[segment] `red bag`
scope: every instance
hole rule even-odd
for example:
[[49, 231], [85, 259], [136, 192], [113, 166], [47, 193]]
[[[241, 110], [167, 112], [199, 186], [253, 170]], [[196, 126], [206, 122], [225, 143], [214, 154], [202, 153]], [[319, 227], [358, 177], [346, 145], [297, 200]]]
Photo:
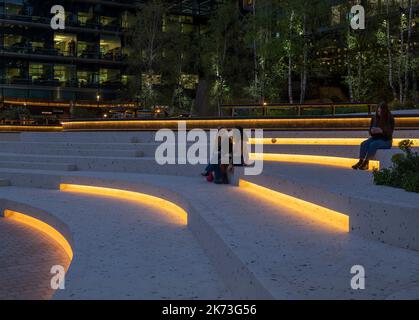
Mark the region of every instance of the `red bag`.
[[207, 181], [209, 182], [213, 182], [214, 178], [213, 174], [214, 173], [210, 172], [207, 177]]

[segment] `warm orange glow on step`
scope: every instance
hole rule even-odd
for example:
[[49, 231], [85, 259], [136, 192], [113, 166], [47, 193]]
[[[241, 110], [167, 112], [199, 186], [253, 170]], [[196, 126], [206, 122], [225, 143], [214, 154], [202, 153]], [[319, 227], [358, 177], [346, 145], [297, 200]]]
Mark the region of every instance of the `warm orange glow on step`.
[[73, 258], [73, 252], [71, 246], [64, 236], [59, 232], [51, 226], [44, 222], [40, 220], [30, 216], [23, 213], [18, 212], [6, 209], [4, 212], [4, 217], [10, 220], [20, 223], [24, 224], [37, 230], [47, 235], [59, 244], [64, 250], [70, 259], [71, 261]]
[[[219, 119], [178, 119], [134, 120], [118, 120], [96, 121], [83, 121], [63, 122], [63, 131], [98, 131], [143, 130], [178, 129], [178, 121], [186, 121], [188, 129], [198, 128], [203, 129], [216, 128], [220, 126], [225, 127], [230, 127], [241, 126], [245, 128], [264, 128], [265, 130], [274, 129], [299, 130], [304, 129], [316, 130], [331, 129], [366, 129], [370, 126], [371, 117], [364, 117], [360, 118], [269, 118], [265, 119], [257, 118], [241, 118], [231, 119], [227, 118]], [[396, 128], [417, 128], [419, 121], [419, 117], [396, 117]]]
[[249, 138], [249, 143], [252, 144], [277, 145], [352, 145], [358, 145], [366, 139], [356, 138]]
[[187, 225], [187, 212], [179, 206], [167, 200], [154, 196], [142, 193], [118, 189], [83, 185], [67, 184], [60, 184], [60, 191], [81, 193], [83, 194], [101, 196], [111, 197], [133, 201], [155, 208], [168, 213], [167, 217], [172, 223], [183, 225]]
[[[316, 164], [320, 165], [340, 167], [349, 168], [353, 165], [358, 162], [358, 159], [346, 158], [340, 157], [322, 156], [312, 155], [290, 154], [280, 154], [266, 153], [262, 154], [258, 153], [251, 153], [249, 156], [250, 160], [259, 160], [277, 162], [301, 163], [306, 164]], [[380, 162], [375, 160], [369, 161], [369, 170], [373, 170], [375, 169], [379, 170], [380, 166]]]
[[[367, 138], [249, 138], [249, 143], [252, 144], [277, 145], [314, 145], [337, 146], [359, 146]], [[393, 147], [398, 147], [399, 143], [404, 140], [409, 140], [413, 142], [413, 145], [419, 147], [419, 139], [413, 138], [405, 138], [401, 139], [400, 138], [396, 139], [393, 139]]]
[[58, 132], [62, 131], [62, 127], [60, 126], [35, 126], [15, 125], [0, 125], [0, 132]]
[[339, 212], [317, 205], [313, 203], [290, 196], [244, 180], [240, 180], [239, 185], [243, 189], [257, 199], [270, 202], [282, 207], [286, 207], [293, 210], [298, 214], [305, 218], [309, 218], [314, 220], [325, 226], [327, 226], [342, 232], [349, 232], [349, 216]]

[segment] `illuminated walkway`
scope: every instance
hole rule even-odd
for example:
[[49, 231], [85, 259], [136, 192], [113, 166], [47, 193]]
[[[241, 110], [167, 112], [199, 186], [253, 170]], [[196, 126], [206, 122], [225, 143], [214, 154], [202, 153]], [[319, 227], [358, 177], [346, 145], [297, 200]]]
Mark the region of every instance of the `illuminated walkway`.
[[0, 300], [5, 299], [50, 299], [54, 292], [51, 288], [50, 284], [51, 278], [50, 270], [53, 265], [61, 265], [65, 267], [69, 264], [69, 259], [67, 256], [55, 242], [50, 241], [49, 237], [29, 227], [16, 222], [0, 219], [0, 241], [1, 245], [0, 250]]
[[[65, 180], [78, 181], [88, 184], [112, 183], [119, 188], [146, 188], [151, 186], [160, 190], [159, 195], [164, 196], [166, 191], [174, 192], [189, 203], [189, 228], [195, 237], [182, 226], [164, 223], [158, 219], [155, 212], [145, 212], [146, 218], [142, 219], [137, 207], [114, 199], [105, 199], [91, 196], [30, 189], [8, 188], [0, 189], [1, 196], [41, 206], [47, 206], [50, 211], [66, 219], [76, 238], [75, 254], [86, 246], [86, 251], [96, 257], [93, 261], [89, 258], [82, 273], [70, 270], [67, 290], [58, 294], [57, 298], [69, 298], [86, 297], [93, 298], [130, 297], [145, 298], [176, 297], [180, 292], [183, 297], [212, 298], [223, 297], [222, 281], [230, 290], [232, 298], [286, 298], [314, 299], [323, 298], [342, 299], [385, 298], [405, 289], [419, 286], [419, 253], [384, 244], [333, 228], [308, 217], [295, 210], [283, 207], [265, 200], [245, 189], [209, 184], [199, 177], [195, 178], [118, 173], [80, 172], [69, 173], [38, 171], [28, 171], [24, 176], [49, 181], [55, 174]], [[351, 275], [350, 270], [353, 265], [361, 265], [365, 267], [367, 277], [366, 290], [352, 290], [350, 286]], [[164, 290], [152, 295], [155, 289], [139, 290], [144, 281]], [[125, 271], [120, 274], [109, 271], [121, 268]], [[289, 167], [282, 167], [283, 173], [288, 172]], [[203, 247], [208, 259], [199, 247], [198, 243]], [[148, 260], [144, 261], [144, 249], [146, 254]], [[156, 256], [156, 252], [166, 252]], [[218, 277], [213, 270], [218, 271]]]

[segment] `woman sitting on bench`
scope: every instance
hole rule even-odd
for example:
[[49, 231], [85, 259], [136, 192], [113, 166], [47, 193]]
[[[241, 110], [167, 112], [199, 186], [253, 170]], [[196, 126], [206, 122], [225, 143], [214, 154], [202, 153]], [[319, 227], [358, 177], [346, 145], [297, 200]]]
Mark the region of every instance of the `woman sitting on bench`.
[[359, 162], [352, 166], [353, 169], [368, 170], [369, 166], [369, 160], [374, 159], [377, 149], [391, 149], [392, 145], [393, 134], [395, 126], [395, 121], [385, 102], [381, 102], [376, 110], [376, 114], [372, 117], [369, 132], [371, 137], [365, 141], [361, 143], [360, 151]]

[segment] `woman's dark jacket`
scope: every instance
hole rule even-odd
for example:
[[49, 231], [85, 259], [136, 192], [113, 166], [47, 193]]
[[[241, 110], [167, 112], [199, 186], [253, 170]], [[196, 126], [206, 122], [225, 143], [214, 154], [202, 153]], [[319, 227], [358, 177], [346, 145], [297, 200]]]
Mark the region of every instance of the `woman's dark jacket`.
[[[372, 117], [369, 131], [371, 136], [375, 138], [380, 138], [386, 140], [392, 140], [393, 138], [393, 134], [395, 127], [395, 122], [394, 118], [390, 113], [387, 121], [384, 119], [379, 118], [375, 115]], [[384, 132], [377, 134], [372, 134], [370, 130], [374, 127], [380, 128]]]

